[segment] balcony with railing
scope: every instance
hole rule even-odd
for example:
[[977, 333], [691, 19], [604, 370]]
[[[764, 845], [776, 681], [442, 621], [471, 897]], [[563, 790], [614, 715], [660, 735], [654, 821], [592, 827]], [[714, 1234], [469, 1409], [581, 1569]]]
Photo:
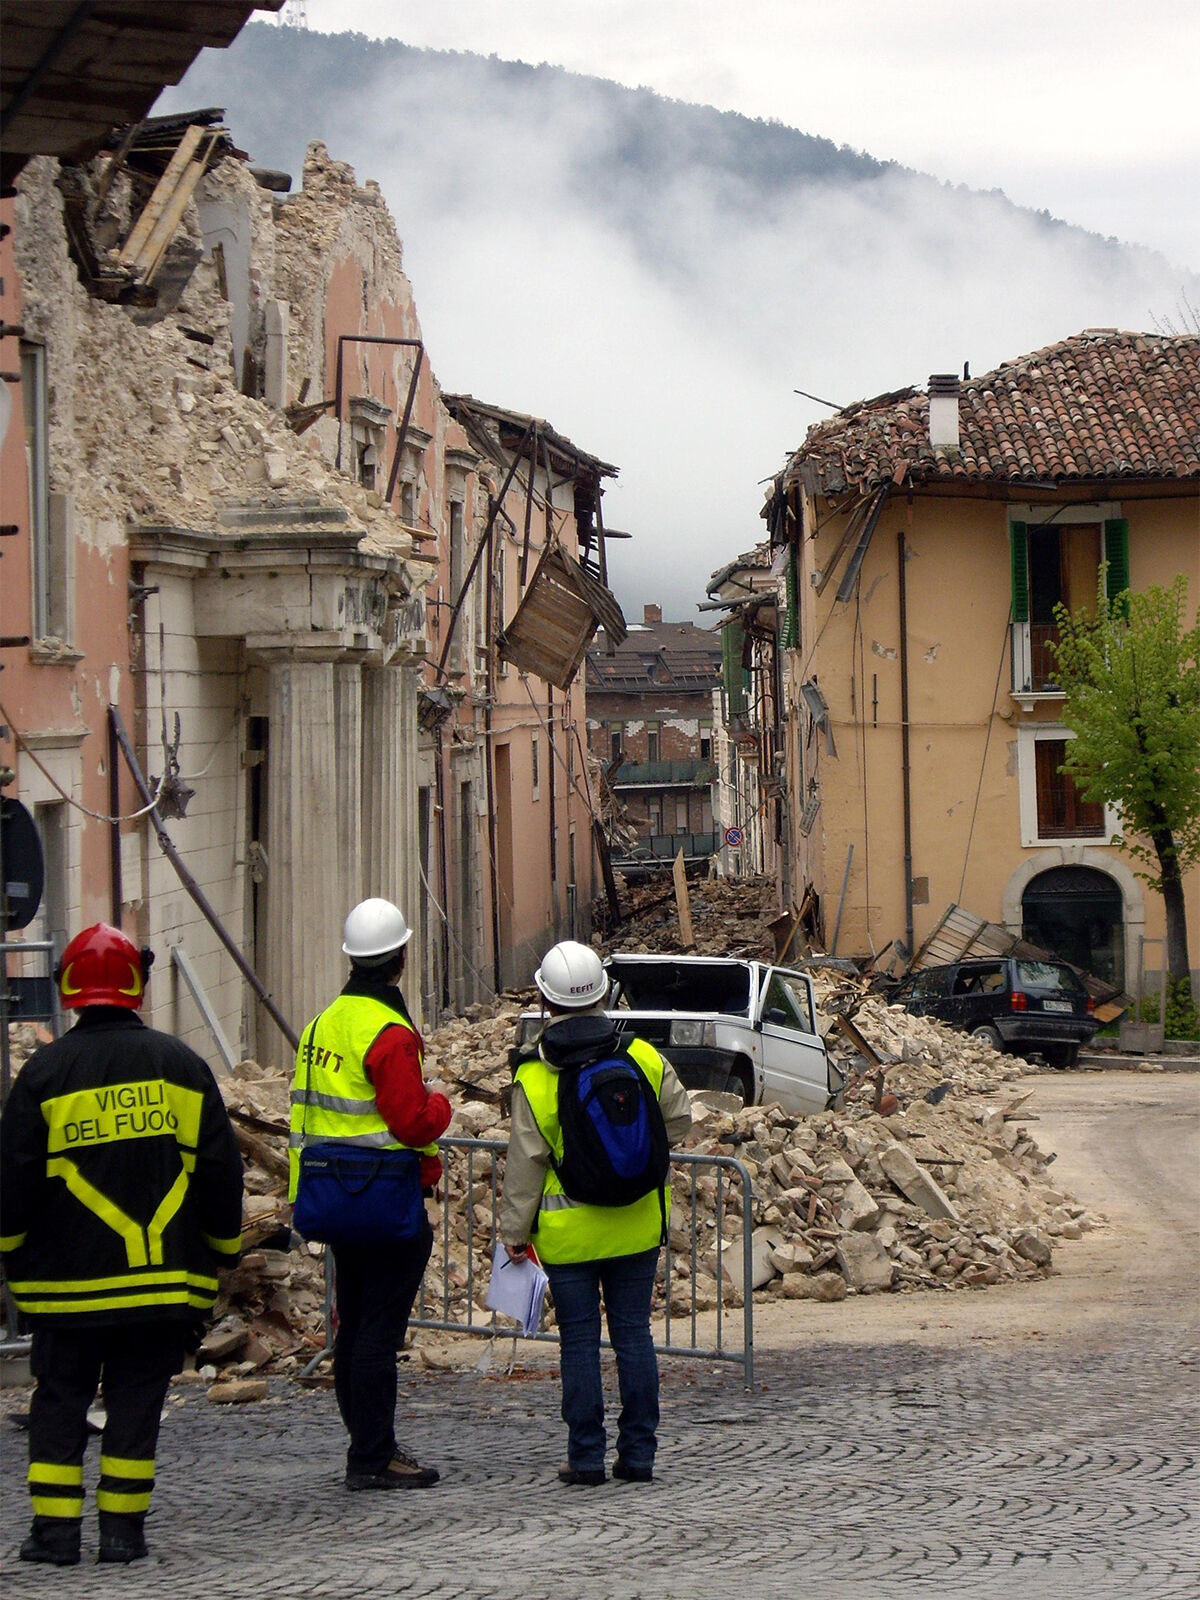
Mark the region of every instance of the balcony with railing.
[[704, 788], [715, 779], [717, 772], [716, 764], [712, 760], [685, 759], [665, 761], [623, 762], [612, 781], [612, 788], [677, 787]]
[[613, 865], [620, 870], [641, 865], [650, 866], [674, 860], [681, 848], [686, 861], [705, 859], [714, 854], [717, 847], [716, 832], [690, 833], [653, 834], [640, 837], [625, 855], [614, 856]]
[[1062, 696], [1062, 691], [1056, 679], [1056, 665], [1052, 647], [1059, 641], [1059, 631], [1054, 623], [1015, 622], [1012, 629], [1012, 692], [1014, 696]]

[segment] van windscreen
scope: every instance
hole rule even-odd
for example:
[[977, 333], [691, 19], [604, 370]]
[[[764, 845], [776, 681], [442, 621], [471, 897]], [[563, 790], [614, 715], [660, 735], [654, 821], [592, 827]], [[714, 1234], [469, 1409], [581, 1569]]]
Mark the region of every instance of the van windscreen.
[[620, 985], [623, 1004], [634, 1010], [700, 1012], [718, 1012], [730, 1015], [747, 1015], [749, 1010], [750, 972], [746, 965], [734, 962], [640, 962], [635, 958], [613, 957], [609, 967], [612, 980]]
[[1023, 989], [1042, 991], [1058, 991], [1075, 996], [1084, 995], [1086, 991], [1083, 984], [1071, 968], [1057, 963], [1020, 960], [1016, 964], [1018, 981]]

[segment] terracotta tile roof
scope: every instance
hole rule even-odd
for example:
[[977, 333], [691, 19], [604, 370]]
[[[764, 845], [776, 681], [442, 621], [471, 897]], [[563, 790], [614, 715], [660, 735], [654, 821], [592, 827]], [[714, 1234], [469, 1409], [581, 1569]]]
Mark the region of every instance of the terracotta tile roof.
[[634, 623], [627, 636], [610, 655], [601, 641], [593, 645], [587, 653], [588, 685], [592, 690], [625, 689], [638, 685], [649, 688], [703, 689], [720, 681], [723, 642], [715, 629], [702, 629], [690, 622]]
[[1147, 334], [1101, 330], [1086, 332], [998, 367], [993, 373], [961, 382], [959, 404], [960, 450], [933, 449], [929, 442], [929, 397], [912, 388], [853, 405], [812, 428], [786, 470], [816, 490], [868, 489], [901, 476], [912, 482], [1012, 483], [1107, 479], [1177, 480], [1200, 477], [1200, 336]]

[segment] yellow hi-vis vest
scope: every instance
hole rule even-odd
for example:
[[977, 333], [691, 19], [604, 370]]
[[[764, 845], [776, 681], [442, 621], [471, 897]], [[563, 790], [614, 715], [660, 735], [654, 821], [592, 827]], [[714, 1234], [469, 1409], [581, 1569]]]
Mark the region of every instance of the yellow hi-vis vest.
[[[564, 1192], [556, 1172], [550, 1167], [545, 1176], [534, 1241], [539, 1258], [554, 1265], [626, 1256], [657, 1248], [662, 1237], [663, 1217], [657, 1189], [627, 1206], [595, 1206], [572, 1200]], [[559, 1073], [540, 1058], [529, 1058], [518, 1067], [514, 1078], [525, 1093], [539, 1129], [557, 1162], [563, 1159], [564, 1145], [558, 1113]], [[645, 1074], [656, 1094], [660, 1097], [665, 1065], [657, 1050], [641, 1039], [623, 1041], [622, 1047]], [[668, 1219], [670, 1212], [670, 1186], [663, 1195]]]
[[435, 1154], [438, 1146], [410, 1147], [397, 1140], [377, 1108], [375, 1091], [364, 1065], [365, 1057], [385, 1027], [395, 1025], [417, 1032], [400, 1012], [370, 996], [340, 995], [327, 1009], [309, 1023], [301, 1037], [291, 1095], [289, 1155], [289, 1200], [295, 1201], [299, 1169], [299, 1151], [306, 1144], [333, 1141], [379, 1149], [417, 1148], [421, 1153]]

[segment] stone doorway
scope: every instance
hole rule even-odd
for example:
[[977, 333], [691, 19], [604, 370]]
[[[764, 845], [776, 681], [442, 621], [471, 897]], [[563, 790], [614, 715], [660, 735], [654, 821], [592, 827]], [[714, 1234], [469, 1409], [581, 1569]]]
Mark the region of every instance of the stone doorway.
[[1061, 865], [1034, 876], [1027, 885], [1022, 896], [1022, 937], [1120, 988], [1124, 988], [1124, 902], [1119, 884], [1104, 872], [1085, 866]]

